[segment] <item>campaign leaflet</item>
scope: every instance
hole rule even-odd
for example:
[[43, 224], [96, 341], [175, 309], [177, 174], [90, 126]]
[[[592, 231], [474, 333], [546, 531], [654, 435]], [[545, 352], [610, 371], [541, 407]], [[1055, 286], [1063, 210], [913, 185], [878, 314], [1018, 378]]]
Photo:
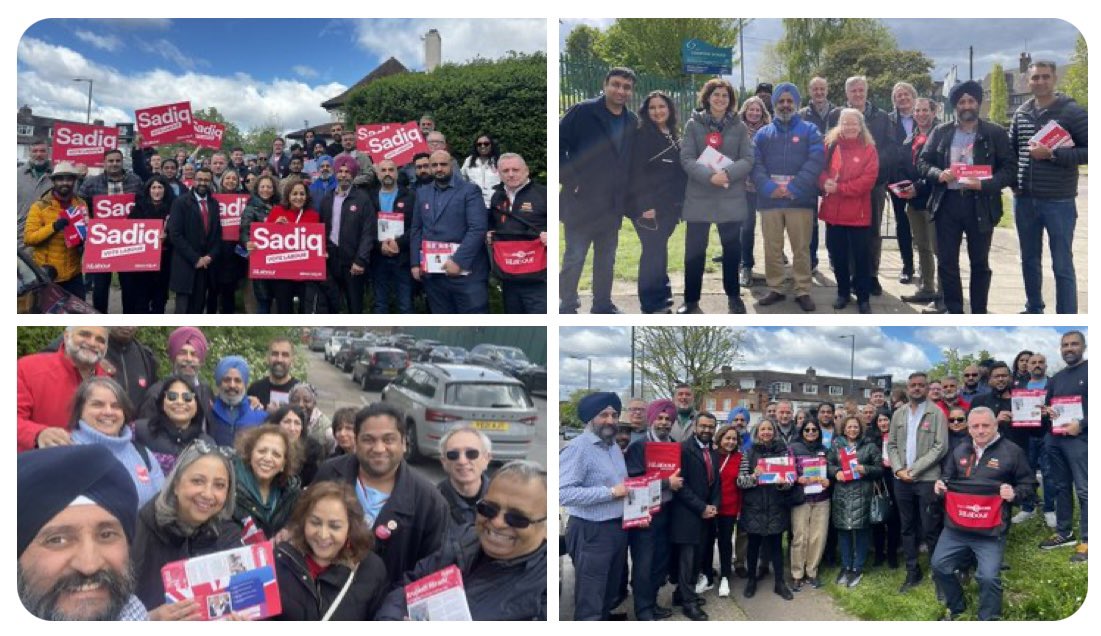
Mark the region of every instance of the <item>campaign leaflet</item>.
[[368, 154], [375, 164], [387, 159], [392, 160], [400, 167], [411, 162], [416, 154], [430, 152], [417, 122], [413, 122], [399, 123], [356, 125], [357, 150]]
[[711, 146], [706, 146], [700, 156], [697, 158], [696, 163], [706, 166], [716, 172], [722, 171], [734, 162], [729, 158]]
[[462, 581], [462, 575], [457, 566], [452, 565], [404, 586], [408, 616], [412, 621], [472, 621]]
[[1011, 394], [1012, 416], [1012, 428], [1035, 428], [1041, 426], [1041, 407], [1045, 404], [1046, 390], [1042, 389], [1012, 389]]
[[249, 194], [214, 194], [213, 198], [219, 203], [219, 217], [221, 225], [223, 240], [235, 242], [239, 240], [241, 219], [249, 198]]
[[901, 197], [905, 192], [913, 190], [914, 186], [911, 180], [903, 180], [898, 182], [887, 184], [887, 188], [897, 197]]
[[992, 178], [992, 166], [988, 165], [973, 165], [961, 163], [952, 163], [950, 168], [953, 174], [959, 179], [971, 179], [984, 180]]
[[1066, 429], [1072, 421], [1078, 420], [1080, 423], [1084, 416], [1081, 396], [1064, 396], [1062, 397], [1052, 397], [1050, 406], [1056, 414], [1052, 421], [1052, 433], [1056, 435], [1062, 435], [1066, 434]]
[[661, 509], [661, 503], [662, 481], [660, 478], [654, 478], [650, 480], [649, 487], [650, 502], [649, 509], [651, 515], [658, 513]]
[[143, 148], [169, 145], [180, 142], [191, 140], [194, 135], [194, 120], [189, 100], [176, 103], [151, 107], [135, 110], [136, 128], [141, 137]]
[[382, 242], [387, 240], [396, 239], [404, 235], [404, 224], [405, 214], [397, 212], [378, 212], [378, 241]]
[[624, 485], [628, 491], [623, 500], [623, 510], [622, 525], [624, 529], [647, 527], [651, 520], [650, 506], [651, 502], [650, 487], [651, 477], [643, 476], [624, 480]]
[[77, 247], [83, 243], [87, 234], [87, 227], [88, 211], [86, 206], [74, 204], [65, 210], [59, 212], [58, 219], [68, 219], [69, 222], [64, 229], [64, 238], [66, 247], [71, 248]]
[[123, 272], [152, 272], [161, 270], [162, 236], [164, 221], [157, 219], [132, 220], [127, 218], [95, 218], [87, 221], [87, 236], [84, 244], [83, 259], [83, 273]]
[[793, 484], [796, 480], [796, 470], [794, 458], [790, 456], [783, 456], [779, 457], [759, 458], [756, 466], [763, 471], [757, 477], [758, 484]]
[[274, 223], [255, 223], [250, 227], [251, 241], [257, 246], [248, 253], [251, 279], [275, 279], [309, 281], [323, 281], [326, 277], [326, 243], [324, 234], [325, 226], [321, 223], [278, 224]]
[[421, 248], [421, 267], [424, 272], [430, 274], [442, 274], [446, 273], [444, 267], [445, 264], [458, 249], [461, 245], [458, 243], [442, 242], [423, 240]]
[[104, 126], [86, 125], [64, 122], [55, 123], [52, 140], [51, 157], [54, 162], [67, 161], [91, 167], [103, 168], [106, 151], [118, 149], [118, 128]]
[[[827, 478], [827, 463], [825, 457], [815, 456], [799, 456], [797, 458], [800, 475], [807, 478]], [[815, 482], [803, 485], [803, 490], [804, 494], [817, 494], [823, 492], [825, 487], [821, 483]]]
[[127, 194], [101, 195], [93, 197], [92, 217], [98, 219], [114, 218], [117, 219], [124, 219], [128, 218], [134, 208], [136, 195], [132, 193]]
[[1070, 147], [1074, 146], [1073, 140], [1069, 132], [1054, 120], [1051, 120], [1046, 124], [1030, 138], [1029, 142], [1044, 146], [1052, 150], [1064, 147]]
[[680, 444], [673, 442], [654, 442], [646, 441], [645, 447], [646, 474], [653, 474], [660, 479], [667, 479], [671, 476], [680, 468], [681, 452]]
[[838, 457], [841, 468], [843, 481], [850, 481], [862, 479], [862, 474], [855, 470], [859, 465], [857, 450], [842, 447], [838, 449]]
[[280, 594], [276, 579], [272, 546], [270, 541], [264, 542], [170, 563], [161, 568], [166, 603], [176, 603], [191, 599], [197, 602], [202, 620], [219, 620], [227, 618], [232, 613], [251, 620], [272, 617], [280, 614], [282, 610]]

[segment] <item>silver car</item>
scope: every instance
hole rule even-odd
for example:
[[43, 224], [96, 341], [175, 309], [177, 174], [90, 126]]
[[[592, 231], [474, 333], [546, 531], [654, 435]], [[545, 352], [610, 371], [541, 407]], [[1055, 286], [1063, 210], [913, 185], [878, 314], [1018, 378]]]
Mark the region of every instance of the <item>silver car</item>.
[[439, 441], [445, 432], [453, 426], [466, 424], [485, 432], [492, 442], [493, 460], [504, 461], [527, 458], [535, 437], [538, 413], [526, 387], [516, 379], [495, 370], [470, 365], [419, 363], [411, 366], [398, 378], [384, 388], [381, 395], [383, 401], [399, 408], [406, 414], [408, 434], [406, 459], [412, 461], [420, 457], [439, 457]]

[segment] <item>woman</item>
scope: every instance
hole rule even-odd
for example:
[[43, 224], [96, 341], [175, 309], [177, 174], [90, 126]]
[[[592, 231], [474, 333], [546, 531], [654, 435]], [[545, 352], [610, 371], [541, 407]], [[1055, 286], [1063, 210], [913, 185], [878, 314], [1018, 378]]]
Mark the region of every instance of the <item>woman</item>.
[[[741, 508], [741, 493], [736, 485], [742, 457], [740, 432], [730, 424], [719, 429], [715, 438], [720, 458], [721, 501], [716, 518], [720, 561], [720, 576], [719, 597], [728, 597], [730, 592], [729, 582], [732, 577], [732, 557], [737, 548], [734, 544], [734, 531]], [[710, 550], [706, 550], [704, 563], [710, 563]], [[744, 560], [745, 541], [743, 539], [741, 548]]]
[[243, 546], [239, 529], [231, 519], [235, 506], [235, 477], [228, 451], [200, 440], [193, 443], [181, 453], [161, 492], [139, 510], [134, 540], [130, 553], [136, 584], [135, 593], [149, 611], [151, 620], [179, 620], [198, 619], [206, 610], [192, 599], [166, 605], [161, 569], [169, 563]]
[[839, 311], [848, 305], [850, 291], [854, 289], [860, 313], [871, 313], [869, 298], [872, 276], [869, 244], [871, 236], [871, 192], [877, 179], [879, 162], [874, 140], [866, 127], [862, 112], [847, 107], [841, 111], [837, 126], [826, 134], [826, 167], [819, 177], [819, 187], [825, 192], [819, 210], [819, 217], [827, 226], [826, 242], [838, 285], [838, 295], [833, 306]]
[[803, 408], [796, 409], [794, 416], [794, 422], [797, 429], [801, 428], [807, 420], [809, 416], [807, 409]]
[[[707, 247], [712, 223], [717, 224], [722, 244], [723, 282], [730, 313], [746, 314], [745, 306], [740, 297], [739, 279], [741, 226], [748, 216], [745, 194], [745, 180], [753, 165], [753, 147], [746, 128], [736, 114], [736, 97], [732, 86], [725, 80], [714, 78], [705, 83], [699, 93], [699, 110], [695, 111], [686, 126], [681, 153], [681, 163], [688, 177], [682, 216], [687, 223], [685, 243], [685, 303], [677, 313], [703, 313], [699, 306]], [[707, 149], [719, 155], [709, 166], [699, 161]]]
[[497, 162], [501, 154], [497, 143], [489, 134], [481, 134], [476, 139], [471, 152], [466, 158], [460, 170], [462, 176], [465, 180], [478, 186], [483, 196], [485, 207], [488, 209], [496, 186], [501, 182], [497, 167]]
[[775, 426], [770, 420], [762, 420], [751, 432], [752, 446], [743, 454], [737, 482], [742, 492], [742, 513], [739, 518], [739, 528], [749, 534], [747, 552], [749, 576], [743, 595], [747, 598], [753, 597], [756, 591], [758, 558], [763, 548], [772, 566], [775, 580], [774, 592], [786, 600], [791, 600], [793, 596], [784, 579], [782, 541], [782, 533], [789, 528], [789, 512], [791, 484], [759, 484], [759, 477], [764, 470], [757, 464], [759, 460], [790, 456], [788, 449], [776, 433]]
[[215, 441], [204, 432], [205, 410], [192, 386], [181, 376], [173, 375], [167, 378], [155, 400], [156, 413], [152, 418], [137, 420], [134, 424], [136, 440], [149, 449], [165, 474], [171, 472], [180, 453], [195, 440], [202, 439], [213, 446]]
[[[160, 271], [152, 272], [119, 272], [119, 278], [124, 313], [163, 314], [167, 303], [172, 253], [171, 247], [167, 242], [167, 232], [163, 225], [160, 233], [161, 253]], [[135, 205], [129, 216], [130, 220], [153, 220], [165, 222], [169, 214], [175, 195], [167, 179], [159, 175], [153, 175], [145, 184], [135, 199]]]
[[796, 504], [791, 510], [791, 567], [793, 584], [796, 592], [806, 584], [816, 589], [821, 587], [818, 572], [827, 537], [830, 515], [830, 503], [829, 480], [826, 474], [828, 448], [823, 444], [820, 423], [810, 419], [799, 430], [790, 450], [796, 459], [797, 481], [793, 495]]
[[287, 527], [289, 538], [277, 544], [275, 551], [276, 573], [283, 610], [274, 620], [310, 621], [332, 620], [363, 621], [372, 619], [387, 590], [388, 580], [385, 566], [380, 557], [371, 550], [373, 540], [364, 518], [364, 513], [352, 488], [347, 484], [328, 481], [318, 483], [303, 493]]
[[632, 185], [627, 216], [632, 219], [641, 245], [638, 275], [638, 294], [643, 313], [670, 313], [673, 301], [668, 272], [668, 240], [679, 221], [686, 183], [686, 176], [680, 162], [680, 144], [677, 131], [677, 117], [674, 102], [662, 91], [653, 91], [645, 98], [639, 110], [639, 127], [632, 152], [630, 172]]
[[236, 502], [233, 518], [242, 528], [243, 533], [247, 536], [255, 529], [261, 531], [265, 539], [273, 539], [288, 521], [301, 492], [301, 482], [296, 473], [299, 458], [297, 446], [292, 443], [286, 431], [275, 425], [267, 424], [247, 429], [239, 435], [235, 441], [237, 455], [234, 459], [234, 469], [237, 482], [236, 491]]
[[[251, 227], [253, 223], [266, 223], [273, 207], [278, 203], [276, 181], [272, 175], [257, 176], [254, 187], [254, 192], [246, 206], [241, 219], [239, 243], [248, 250], [254, 249], [255, 245], [251, 240]], [[252, 286], [257, 305], [257, 314], [271, 314], [272, 299], [270, 280], [252, 280]]]
[[164, 482], [164, 476], [160, 466], [145, 447], [134, 440], [132, 429], [126, 424], [134, 410], [124, 390], [115, 380], [105, 376], [95, 376], [83, 381], [74, 395], [68, 426], [73, 444], [84, 445], [96, 444], [106, 447], [125, 468], [133, 481], [137, 491], [139, 508], [156, 496]]
[[323, 453], [327, 453], [334, 445], [331, 423], [329, 419], [317, 406], [317, 389], [307, 382], [299, 382], [289, 392], [289, 404], [300, 408], [305, 415], [306, 429], [306, 434], [320, 444]]
[[[235, 297], [239, 282], [247, 277], [247, 260], [240, 254], [234, 241], [223, 241], [222, 255], [219, 261], [214, 285], [209, 290], [207, 298], [207, 313], [217, 313], [230, 314], [235, 313]], [[220, 187], [216, 190], [218, 194], [248, 194], [241, 182], [239, 174], [235, 169], [229, 168], [223, 174]]]
[[1034, 354], [1028, 350], [1022, 350], [1015, 358], [1012, 367], [1012, 373], [1013, 373], [1011, 386], [1016, 386], [1019, 384], [1025, 384], [1031, 380], [1031, 376], [1028, 365], [1029, 358]]
[[[317, 211], [311, 208], [311, 202], [307, 186], [298, 178], [290, 178], [284, 188], [280, 205], [273, 206], [266, 222], [282, 224], [321, 223], [320, 217]], [[316, 309], [316, 302], [320, 294], [318, 284], [313, 282], [301, 283], [289, 280], [271, 280], [271, 285], [278, 313], [287, 314], [294, 313], [294, 299], [296, 295], [300, 297], [300, 304], [304, 312], [309, 309]]]
[[345, 407], [337, 410], [332, 418], [331, 433], [334, 440], [333, 450], [329, 453], [329, 458], [355, 453], [355, 447], [356, 443], [354, 423], [356, 410], [351, 407]]
[[305, 413], [299, 407], [288, 405], [283, 405], [268, 416], [264, 423], [276, 425], [286, 432], [292, 445], [296, 447], [295, 454], [300, 460], [297, 467], [303, 489], [310, 485], [324, 456], [321, 444], [311, 437], [305, 434], [305, 424], [308, 420]]
[[[747, 221], [742, 224], [740, 243], [742, 266], [739, 283], [743, 287], [750, 287], [753, 283], [752, 270], [755, 264], [754, 253], [757, 203], [756, 187], [751, 178], [746, 178]], [[752, 96], [744, 101], [739, 112], [739, 116], [746, 127], [751, 140], [759, 130], [771, 122], [771, 116], [764, 101], [760, 97]]]
[[871, 500], [874, 494], [874, 483], [883, 473], [881, 451], [877, 446], [866, 439], [860, 418], [849, 416], [842, 422], [841, 435], [830, 450], [828, 473], [834, 481], [832, 501], [832, 522], [837, 529], [841, 555], [841, 570], [835, 582], [840, 586], [855, 587], [862, 580], [862, 572], [868, 548]]
[[873, 565], [881, 566], [885, 561], [891, 569], [899, 568], [898, 553], [901, 543], [901, 528], [898, 505], [895, 495], [895, 476], [890, 464], [887, 448], [887, 442], [890, 425], [890, 415], [884, 410], [877, 413], [875, 417], [875, 430], [869, 432], [869, 437], [879, 451], [883, 468], [883, 482], [892, 503], [886, 522], [872, 525], [874, 561]]

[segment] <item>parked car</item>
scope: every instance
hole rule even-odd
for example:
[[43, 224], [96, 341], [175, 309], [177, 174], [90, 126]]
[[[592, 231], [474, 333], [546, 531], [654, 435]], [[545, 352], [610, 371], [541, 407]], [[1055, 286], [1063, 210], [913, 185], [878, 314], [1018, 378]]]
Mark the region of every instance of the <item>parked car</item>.
[[583, 431], [582, 429], [566, 427], [562, 429], [561, 433], [564, 440], [568, 441], [573, 439], [579, 436]]
[[393, 334], [390, 339], [390, 346], [407, 351], [415, 344], [416, 338], [409, 334]]
[[326, 361], [335, 364], [334, 359], [337, 352], [343, 344], [349, 341], [352, 337], [339, 335], [333, 335], [326, 344], [324, 350], [324, 357]]
[[527, 388], [532, 395], [537, 395], [545, 398], [547, 395], [547, 372], [545, 367], [535, 365], [531, 365], [518, 372], [516, 376]]
[[334, 355], [333, 364], [339, 368], [342, 372], [347, 373], [351, 372], [356, 361], [371, 344], [370, 340], [363, 338], [349, 338]]
[[422, 360], [426, 362], [449, 363], [461, 364], [465, 362], [468, 355], [468, 351], [462, 347], [444, 346], [437, 346], [429, 350]]
[[326, 345], [333, 334], [332, 328], [320, 327], [313, 330], [309, 344], [309, 349], [312, 351], [324, 351]]
[[442, 345], [443, 343], [437, 340], [429, 339], [418, 339], [408, 349], [412, 358], [416, 361], [427, 361], [427, 354], [435, 347]]
[[503, 461], [526, 458], [535, 439], [538, 414], [533, 401], [523, 384], [509, 375], [490, 369], [469, 365], [420, 363], [412, 365], [397, 379], [382, 390], [382, 400], [400, 408], [407, 416], [407, 460], [412, 461], [420, 457], [439, 457], [438, 443], [443, 434], [452, 427], [461, 424], [468, 424], [485, 433], [491, 439], [493, 460]]
[[352, 381], [360, 385], [365, 391], [375, 387], [381, 387], [397, 378], [410, 364], [410, 359], [408, 353], [400, 349], [383, 347], [367, 347], [354, 363], [352, 374]]
[[514, 376], [525, 368], [532, 364], [521, 349], [514, 347], [490, 344], [479, 344], [472, 348], [466, 362], [499, 370]]
[[82, 299], [70, 293], [54, 282], [54, 278], [43, 268], [33, 261], [32, 257], [25, 250], [19, 250], [17, 260], [17, 313], [64, 314], [88, 314], [97, 313], [93, 306], [87, 303]]

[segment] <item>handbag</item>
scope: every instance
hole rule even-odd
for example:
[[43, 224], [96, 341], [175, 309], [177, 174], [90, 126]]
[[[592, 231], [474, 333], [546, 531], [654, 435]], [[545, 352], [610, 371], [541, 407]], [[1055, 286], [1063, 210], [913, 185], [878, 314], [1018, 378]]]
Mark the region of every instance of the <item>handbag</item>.
[[886, 522], [892, 508], [893, 504], [886, 487], [882, 480], [873, 482], [873, 496], [871, 500], [870, 511], [870, 520], [871, 524], [881, 524]]

